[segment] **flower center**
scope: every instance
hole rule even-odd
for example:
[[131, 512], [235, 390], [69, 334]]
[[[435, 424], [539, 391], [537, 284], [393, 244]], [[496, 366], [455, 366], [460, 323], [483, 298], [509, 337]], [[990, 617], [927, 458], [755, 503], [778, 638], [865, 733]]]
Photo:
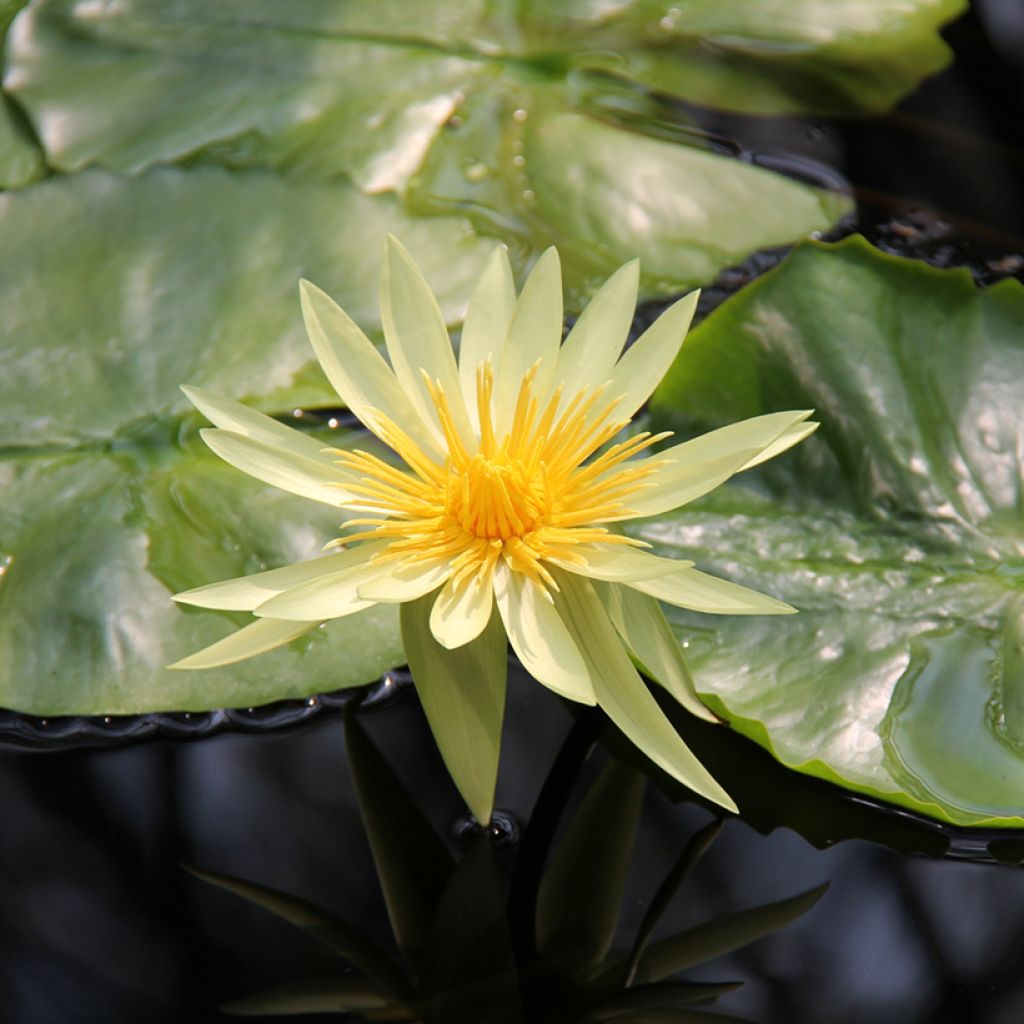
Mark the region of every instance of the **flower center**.
[[378, 414], [372, 428], [404, 461], [408, 470], [399, 470], [363, 451], [337, 451], [340, 464], [361, 478], [346, 485], [370, 516], [349, 520], [348, 526], [365, 528], [331, 544], [387, 539], [388, 548], [373, 557], [407, 564], [449, 562], [454, 578], [489, 579], [498, 558], [544, 587], [557, 588], [545, 563], [579, 564], [578, 545], [636, 545], [642, 542], [609, 531], [605, 524], [621, 519], [629, 497], [642, 487], [656, 460], [626, 461], [668, 435], [644, 432], [617, 443], [610, 443], [626, 423], [614, 417], [616, 401], [603, 398], [604, 387], [583, 390], [564, 404], [560, 387], [541, 404], [534, 392], [535, 366], [521, 380], [508, 424], [499, 431], [492, 408], [494, 381], [489, 361], [477, 371], [477, 418], [480, 435], [468, 444], [456, 428], [447, 396], [437, 382], [426, 379], [448, 451], [443, 465], [428, 455], [392, 421]]
[[480, 454], [475, 455], [457, 473], [453, 468], [448, 477], [446, 510], [467, 532], [481, 538], [507, 540], [512, 537], [522, 537], [537, 527], [548, 508], [548, 499], [542, 473], [531, 472], [521, 459], [502, 458], [498, 457], [489, 459]]

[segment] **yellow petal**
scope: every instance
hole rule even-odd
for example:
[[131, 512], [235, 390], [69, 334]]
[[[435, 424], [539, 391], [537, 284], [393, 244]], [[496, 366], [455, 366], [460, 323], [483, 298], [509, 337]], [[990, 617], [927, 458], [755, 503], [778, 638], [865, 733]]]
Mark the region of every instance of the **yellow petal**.
[[383, 571], [380, 566], [364, 560], [339, 572], [323, 575], [300, 584], [280, 593], [259, 605], [254, 610], [257, 616], [289, 620], [316, 619], [322, 621], [348, 615], [371, 606], [375, 601], [359, 596], [360, 587]]
[[700, 292], [695, 291], [680, 299], [661, 314], [658, 318], [623, 355], [612, 372], [607, 393], [610, 398], [622, 397], [616, 408], [616, 417], [630, 418], [648, 398], [663, 378], [680, 350], [695, 312]]
[[568, 699], [590, 705], [595, 703], [593, 688], [583, 658], [554, 607], [537, 584], [522, 574], [511, 570], [500, 561], [495, 570], [494, 584], [495, 600], [511, 645], [527, 672], [545, 686]]
[[736, 805], [679, 737], [636, 671], [590, 583], [559, 571], [556, 576], [560, 589], [555, 597], [556, 605], [586, 663], [591, 676], [598, 703], [620, 730], [652, 761], [675, 778], [705, 798], [732, 811], [736, 811]]
[[345, 484], [353, 478], [342, 469], [327, 462], [311, 458], [218, 428], [205, 428], [199, 432], [206, 444], [220, 457], [230, 464], [259, 480], [295, 494], [337, 507], [351, 502], [354, 496], [346, 490]]
[[815, 428], [805, 422], [810, 411], [788, 411], [750, 418], [707, 433], [659, 452], [649, 458], [660, 463], [646, 479], [642, 490], [627, 499], [628, 513], [620, 518], [641, 517], [655, 515], [679, 507], [719, 486], [735, 473], [747, 469], [795, 444]]
[[333, 554], [259, 573], [206, 585], [173, 595], [173, 601], [209, 609], [251, 611], [278, 594], [322, 576], [331, 575], [366, 561], [381, 548], [381, 544], [364, 544]]
[[710, 575], [693, 568], [688, 568], [674, 574], [628, 584], [641, 592], [673, 605], [708, 614], [751, 615], [758, 614], [793, 614], [797, 610], [786, 603], [735, 583]]
[[631, 655], [644, 673], [662, 685], [681, 704], [694, 715], [710, 722], [719, 722], [718, 718], [702, 701], [697, 692], [680, 646], [657, 600], [629, 586], [613, 585], [597, 585], [595, 589], [616, 630], [624, 642]]
[[553, 387], [563, 323], [563, 306], [561, 272], [557, 251], [551, 246], [538, 259], [524, 285], [495, 368], [495, 379], [500, 383], [494, 398], [496, 431], [499, 437], [511, 426], [520, 381], [539, 359], [532, 392], [543, 408]]
[[382, 413], [397, 425], [423, 449], [435, 457], [442, 455], [441, 435], [429, 418], [425, 421], [412, 407], [390, 367], [365, 334], [329, 296], [310, 282], [303, 280], [300, 284], [301, 304], [306, 327], [315, 354], [330, 382], [349, 409], [372, 430], [372, 409]]
[[444, 583], [451, 574], [451, 559], [447, 558], [422, 562], [398, 568], [385, 567], [384, 571], [360, 586], [359, 596], [376, 602], [399, 603], [414, 600], [435, 590]]
[[414, 407], [422, 420], [433, 425], [437, 423], [434, 403], [422, 371], [426, 372], [431, 382], [437, 382], [448, 399], [456, 427], [465, 445], [473, 442], [473, 434], [462, 397], [454, 354], [442, 313], [431, 290], [407, 251], [393, 236], [388, 236], [381, 280], [381, 314], [387, 348], [396, 377], [406, 397], [406, 402]]
[[609, 545], [604, 547], [594, 544], [575, 544], [571, 550], [585, 561], [586, 565], [549, 556], [546, 560], [566, 570], [589, 578], [611, 582], [626, 582], [654, 578], [670, 574], [693, 565], [692, 561], [678, 560], [661, 557], [636, 548], [623, 545]]
[[752, 468], [786, 451], [816, 431], [820, 424], [813, 422], [799, 422], [790, 426], [772, 443], [754, 458], [742, 467], [744, 470]]
[[564, 382], [568, 391], [574, 393], [586, 387], [596, 387], [608, 380], [625, 344], [635, 313], [639, 280], [639, 260], [632, 260], [617, 270], [591, 299], [570, 331], [558, 354], [556, 382]]
[[255, 410], [202, 388], [182, 385], [181, 389], [196, 408], [217, 427], [285, 451], [336, 467], [333, 456], [326, 452], [322, 441], [287, 426]]
[[491, 617], [493, 602], [493, 586], [490, 578], [480, 579], [468, 575], [458, 584], [453, 576], [443, 586], [432, 608], [430, 618], [430, 629], [438, 643], [449, 649], [457, 648], [475, 639], [483, 631]]
[[499, 244], [492, 255], [471, 298], [462, 330], [459, 353], [459, 379], [466, 408], [475, 429], [479, 429], [477, 409], [477, 369], [490, 357], [495, 364], [502, 350], [515, 308], [516, 300], [515, 286], [506, 248]]
[[171, 669], [199, 669], [212, 668], [234, 663], [274, 649], [302, 636], [317, 626], [320, 621], [284, 621], [272, 619], [260, 619], [205, 648], [167, 667]]

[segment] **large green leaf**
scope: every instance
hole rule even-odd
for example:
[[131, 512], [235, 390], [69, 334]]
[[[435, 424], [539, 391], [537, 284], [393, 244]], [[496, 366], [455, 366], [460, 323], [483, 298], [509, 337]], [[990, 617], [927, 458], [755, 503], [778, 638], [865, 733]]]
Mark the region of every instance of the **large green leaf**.
[[313, 556], [337, 531], [340, 513], [265, 487], [218, 461], [193, 436], [199, 417], [179, 418], [186, 404], [176, 385], [187, 380], [238, 397], [257, 395], [273, 409], [336, 400], [320, 373], [309, 370], [312, 354], [302, 328], [296, 282], [305, 273], [335, 293], [364, 324], [374, 327], [378, 260], [386, 230], [400, 232], [435, 285], [448, 318], [455, 319], [493, 243], [476, 238], [463, 220], [435, 221], [429, 229], [411, 223], [388, 197], [368, 198], [341, 185], [298, 188], [266, 174], [233, 175], [215, 168], [185, 173], [167, 168], [134, 180], [94, 171], [0, 196], [0, 305], [5, 311], [4, 374], [0, 376], [0, 641], [0, 705], [43, 715], [245, 706], [369, 681], [402, 658], [394, 609], [373, 609], [309, 635], [286, 649], [235, 667], [192, 673], [164, 671], [163, 666], [239, 626], [234, 614], [180, 609], [169, 600], [176, 590]]
[[944, 271], [878, 253], [857, 237], [835, 246], [806, 243], [773, 272], [725, 303], [694, 332], [655, 399], [655, 419], [678, 421], [678, 408], [712, 424], [782, 408], [814, 407], [824, 427], [795, 452], [760, 469], [760, 490], [735, 486], [640, 530], [646, 538], [705, 567], [783, 598], [801, 610], [787, 619], [734, 619], [673, 615], [700, 689], [735, 727], [768, 747], [787, 765], [958, 824], [1024, 824], [1024, 668], [1020, 654], [1024, 581], [1024, 287], [1009, 279], [982, 292], [964, 271]]
[[886, 110], [927, 76], [943, 69], [951, 54], [937, 30], [966, 9], [966, 0], [858, 0], [854, 3], [821, 0], [693, 0], [668, 6], [661, 0], [620, 0], [611, 4], [594, 0], [562, 0], [556, 6], [578, 25], [592, 25], [596, 31], [590, 46], [578, 63], [641, 83], [651, 89], [695, 103], [753, 113], [798, 113], [853, 114]]
[[[809, 97], [823, 95], [816, 78], [830, 75], [832, 45], [870, 64], [875, 51], [891, 51], [877, 75], [894, 98], [946, 58], [934, 28], [961, 0], [919, 1], [874, 29], [829, 18], [817, 3], [812, 32], [781, 18], [770, 31], [736, 4], [720, 25], [701, 13], [687, 47], [658, 23], [665, 12], [642, 0], [602, 13], [524, 5], [516, 18], [505, 5], [437, 0], [415, 5], [369, 0], [286, 4], [265, 0], [227, 2], [126, 0], [114, 5], [63, 0], [35, 0], [14, 23], [6, 87], [27, 109], [52, 166], [68, 171], [98, 164], [133, 173], [167, 160], [216, 161], [231, 167], [265, 167], [308, 180], [349, 179], [366, 193], [397, 192], [418, 214], [446, 213], [455, 206], [526, 258], [554, 239], [568, 238], [566, 275], [573, 295], [586, 291], [593, 277], [638, 254], [644, 258], [647, 291], [697, 284], [757, 248], [785, 243], [830, 225], [850, 207], [847, 198], [807, 186], [711, 149], [698, 131], [664, 137], [660, 105], [607, 74], [609, 48], [621, 52], [618, 71], [673, 94], [672, 84], [653, 65], [697, 64], [693, 82], [706, 82], [707, 43], [721, 51], [730, 18], [739, 34], [749, 31], [777, 54], [781, 36], [814, 56], [796, 60], [797, 76], [811, 69]], [[760, 56], [753, 74], [730, 68], [729, 104], [747, 94], [772, 95], [761, 80], [779, 63]], [[750, 49], [733, 34], [743, 61], [750, 63]], [[792, 95], [791, 81], [773, 95]], [[845, 62], [836, 71], [850, 80]]]
[[216, 168], [182, 171], [164, 168], [135, 179], [98, 171], [52, 180], [19, 192], [0, 195], [0, 306], [4, 311], [5, 374], [0, 375], [0, 447], [97, 444], [163, 416], [181, 414], [192, 407], [178, 389], [179, 382], [200, 385], [233, 397], [260, 396], [262, 406], [281, 412], [296, 406], [339, 403], [321, 372], [303, 372], [315, 363], [299, 312], [297, 280], [307, 276], [342, 302], [351, 316], [368, 330], [379, 330], [378, 268], [386, 232], [398, 232], [432, 284], [449, 321], [459, 318], [490, 244], [475, 237], [464, 220], [453, 218], [422, 224], [407, 218], [390, 197], [369, 198], [341, 184], [300, 186], [264, 173], [231, 174]]
[[[27, 184], [41, 176], [44, 170], [42, 153], [27, 124], [26, 120], [11, 98], [0, 93], [0, 189], [18, 187]], [[3, 42], [10, 23], [28, 0], [0, 0], [0, 78], [3, 71]]]

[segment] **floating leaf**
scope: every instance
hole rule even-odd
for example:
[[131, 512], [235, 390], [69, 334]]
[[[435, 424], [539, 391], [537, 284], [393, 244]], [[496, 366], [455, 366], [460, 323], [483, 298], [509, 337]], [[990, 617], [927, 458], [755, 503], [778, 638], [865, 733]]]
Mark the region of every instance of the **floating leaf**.
[[402, 659], [394, 609], [373, 608], [245, 666], [181, 674], [162, 666], [232, 631], [237, 615], [180, 609], [169, 600], [174, 591], [313, 556], [338, 530], [340, 514], [260, 485], [210, 456], [191, 437], [199, 418], [176, 419], [187, 403], [177, 387], [184, 380], [240, 397], [255, 393], [273, 408], [337, 401], [325, 379], [306, 370], [313, 357], [302, 327], [296, 283], [303, 273], [314, 275], [372, 327], [378, 259], [386, 230], [398, 230], [418, 253], [450, 319], [455, 319], [493, 243], [476, 239], [463, 220], [434, 221], [428, 229], [408, 222], [388, 197], [368, 198], [340, 185], [296, 187], [266, 174], [233, 175], [213, 168], [188, 172], [164, 169], [135, 180], [95, 171], [0, 196], [0, 303], [5, 311], [5, 372], [0, 378], [0, 637], [6, 654], [0, 665], [0, 704], [42, 716], [244, 706], [367, 682]]
[[833, 0], [803, 0], [798, 6], [787, 0], [697, 0], [668, 7], [656, 0], [616, 3], [613, 11], [590, 0], [564, 0], [558, 5], [563, 15], [598, 27], [591, 50], [579, 62], [693, 103], [759, 114], [786, 113], [850, 114], [885, 111], [926, 77], [946, 67], [952, 56], [938, 29], [966, 10], [966, 0], [860, 0], [856, 3], [837, 3]]
[[[10, 97], [0, 93], [0, 189], [21, 187], [39, 178], [44, 173], [44, 164], [41, 150], [32, 133], [24, 116]], [[28, 0], [0, 0], [0, 45], [2, 44], [10, 23]], [[3, 54], [0, 46], [0, 78], [3, 70]]]
[[[367, 193], [395, 192], [419, 215], [458, 212], [473, 218], [478, 229], [505, 239], [524, 260], [554, 239], [567, 241], [567, 275], [574, 300], [626, 258], [643, 257], [648, 292], [699, 283], [760, 247], [783, 244], [830, 225], [850, 207], [848, 200], [714, 151], [700, 132], [683, 133], [671, 142], [654, 130], [661, 109], [631, 85], [608, 77], [609, 46], [621, 52], [614, 73], [668, 79], [651, 68], [696, 59], [702, 82], [708, 44], [725, 53], [721, 23], [683, 47], [659, 25], [665, 12], [642, 0], [621, 6], [613, 17], [533, 5], [520, 18], [480, 2], [380, 3], [373, 1], [281, 5], [270, 0], [210, 5], [189, 0], [169, 8], [158, 0], [127, 0], [112, 6], [68, 0], [35, 0], [13, 26], [7, 87], [28, 112], [52, 165], [66, 172], [97, 164], [132, 173], [166, 161], [217, 162], [233, 168], [268, 167], [296, 178], [330, 182], [345, 177]], [[897, 71], [894, 97], [946, 57], [933, 28], [961, 1], [919, 2], [878, 28], [856, 27], [814, 11], [818, 43], [846, 39], [839, 74], [849, 80], [847, 61], [890, 46]], [[770, 30], [730, 4], [739, 31], [753, 31], [746, 62], [760, 32], [766, 49], [779, 50], [779, 23], [806, 49], [808, 31], [792, 19], [776, 19]], [[799, 68], [830, 68], [827, 44]], [[920, 63], [907, 59], [923, 42], [934, 51]], [[752, 77], [755, 95], [767, 95], [760, 68]], [[815, 71], [808, 95], [822, 96]]]
[[801, 610], [787, 620], [674, 617], [699, 689], [736, 728], [767, 746], [786, 765], [958, 824], [1024, 825], [1024, 773], [1018, 700], [1024, 682], [1018, 650], [1024, 570], [1024, 426], [1019, 411], [1024, 387], [1024, 287], [1011, 279], [978, 291], [966, 271], [939, 271], [914, 261], [884, 256], [856, 237], [836, 246], [804, 244], [779, 268], [727, 302], [693, 333], [655, 401], [658, 419], [678, 420], [677, 408], [713, 424], [786, 407], [814, 408], [823, 428], [797, 452], [758, 470], [762, 490], [734, 487], [644, 528], [642, 536], [679, 556], [785, 599]]

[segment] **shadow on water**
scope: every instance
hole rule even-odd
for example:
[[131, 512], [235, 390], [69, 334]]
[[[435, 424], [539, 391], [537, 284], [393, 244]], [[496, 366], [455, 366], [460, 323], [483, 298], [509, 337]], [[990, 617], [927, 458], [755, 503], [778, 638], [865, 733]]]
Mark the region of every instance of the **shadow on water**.
[[[279, 998], [362, 1000], [368, 1020], [381, 1001], [356, 977], [385, 977], [409, 1006], [428, 1001], [427, 1020], [714, 1020], [694, 1013], [770, 1022], [1012, 1022], [1024, 1002], [1015, 952], [1024, 936], [1024, 879], [1017, 870], [906, 854], [941, 854], [950, 836], [937, 826], [888, 812], [777, 767], [760, 749], [722, 728], [692, 729], [686, 737], [734, 789], [749, 822], [728, 820], [704, 857], [695, 856], [716, 827], [712, 813], [606, 754], [620, 751], [594, 714], [572, 717], [561, 702], [513, 671], [506, 731], [496, 836], [484, 834], [465, 818], [410, 688], [400, 685], [349, 721], [346, 741], [339, 713], [327, 708], [303, 725], [253, 736], [226, 733], [194, 742], [168, 741], [47, 752], [5, 748], [0, 786], [9, 825], [0, 838], [0, 898], [5, 909], [0, 961], [11, 1021], [211, 1021], [227, 1019], [215, 1008], [282, 986]], [[309, 931], [323, 908], [349, 928], [340, 939], [312, 938], [247, 900], [189, 878], [180, 863], [264, 885], [307, 903], [297, 911]], [[814, 894], [826, 881], [831, 888], [807, 916]], [[713, 1006], [678, 1001], [718, 996]]]

